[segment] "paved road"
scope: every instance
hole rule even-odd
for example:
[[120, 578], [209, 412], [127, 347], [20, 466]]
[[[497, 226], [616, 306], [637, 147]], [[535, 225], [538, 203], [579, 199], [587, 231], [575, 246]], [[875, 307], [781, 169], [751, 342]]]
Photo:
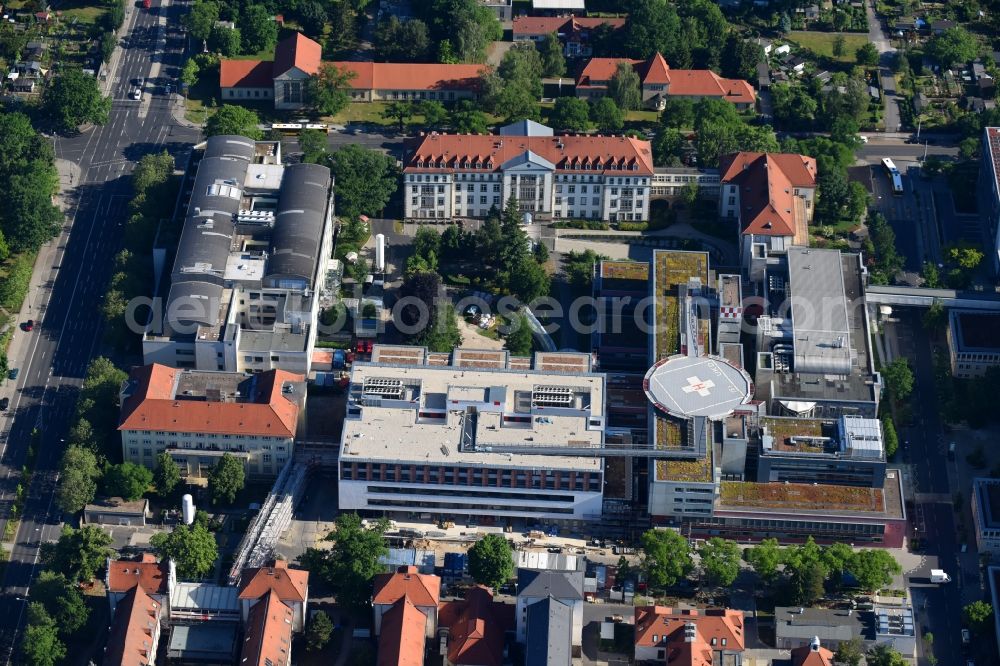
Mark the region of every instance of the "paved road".
[[[98, 352], [102, 328], [99, 307], [110, 274], [111, 260], [120, 248], [120, 231], [130, 194], [127, 176], [140, 156], [166, 149], [179, 156], [200, 136], [197, 131], [175, 125], [162, 83], [177, 72], [183, 39], [158, 28], [158, 15], [130, 6], [124, 31], [129, 37], [129, 45], [115, 60], [109, 87], [114, 101], [109, 124], [55, 141], [56, 157], [78, 163], [80, 177], [73, 177], [71, 190], [63, 193], [70, 205], [66, 215], [70, 223], [62, 235], [43, 250], [35, 270], [41, 277], [42, 289], [29, 295], [37, 325], [29, 340], [22, 340], [16, 348], [24, 353], [11, 361], [22, 369], [0, 435], [0, 515], [6, 521], [10, 514], [10, 500], [35, 430], [36, 472], [31, 479], [24, 514], [5, 573], [0, 608], [0, 657], [8, 662], [24, 619], [24, 599], [37, 568], [39, 542], [57, 539], [62, 517], [53, 512], [52, 501], [58, 463], [75, 406], [76, 396], [90, 359]], [[146, 79], [144, 101], [129, 100], [128, 94], [139, 77]], [[176, 25], [183, 5], [160, 8], [165, 19]]]
[[905, 257], [905, 271], [920, 272], [924, 260], [940, 262], [941, 246], [933, 200], [928, 182], [919, 177], [919, 172], [914, 162], [898, 159], [894, 162], [902, 174], [904, 193], [900, 195], [894, 195], [888, 177], [881, 166], [872, 166], [872, 182], [875, 208], [884, 215], [896, 233], [897, 250]]
[[899, 109], [899, 98], [896, 94], [896, 86], [891, 66], [895, 58], [895, 48], [891, 46], [890, 40], [883, 29], [882, 23], [875, 14], [872, 3], [865, 3], [869, 29], [869, 41], [875, 45], [879, 52], [879, 75], [883, 90], [884, 106], [884, 124], [886, 131], [894, 132], [901, 130], [901, 123]]

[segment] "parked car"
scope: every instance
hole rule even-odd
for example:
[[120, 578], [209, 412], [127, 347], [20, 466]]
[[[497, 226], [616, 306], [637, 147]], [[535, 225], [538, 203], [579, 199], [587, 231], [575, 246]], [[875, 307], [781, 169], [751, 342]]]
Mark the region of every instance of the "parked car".
[[10, 369], [8, 374], [8, 378], [15, 381], [19, 374], [19, 369], [17, 368], [13, 368], [11, 369]]
[[963, 628], [961, 631], [961, 640], [963, 646], [968, 646], [971, 642], [971, 637], [969, 629]]
[[0, 401], [0, 411], [5, 411], [8, 409], [9, 405], [9, 398], [7, 397], [3, 397]]
[[33, 319], [28, 319], [24, 324], [24, 330], [28, 332], [32, 331], [34, 327], [34, 323], [35, 324]]

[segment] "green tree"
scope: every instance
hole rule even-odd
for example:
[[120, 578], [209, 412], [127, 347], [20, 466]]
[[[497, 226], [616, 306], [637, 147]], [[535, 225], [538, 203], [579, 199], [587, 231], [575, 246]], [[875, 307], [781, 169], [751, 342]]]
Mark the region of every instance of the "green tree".
[[576, 97], [561, 97], [556, 100], [551, 119], [551, 123], [555, 129], [578, 132], [584, 132], [590, 129], [590, 112], [589, 105], [586, 100]]
[[462, 343], [462, 335], [457, 324], [457, 314], [454, 307], [449, 301], [440, 306], [436, 315], [431, 319], [431, 324], [420, 338], [422, 344], [431, 351], [449, 353]]
[[714, 537], [705, 542], [698, 550], [700, 558], [700, 563], [706, 582], [710, 585], [726, 587], [731, 586], [738, 576], [740, 568], [740, 551], [738, 546], [735, 542]]
[[150, 545], [160, 558], [170, 558], [175, 564], [178, 577], [182, 579], [197, 580], [204, 578], [211, 572], [218, 556], [218, 546], [214, 536], [205, 525], [196, 521], [191, 525], [178, 525], [170, 532], [159, 532], [150, 537]]
[[441, 129], [448, 119], [448, 111], [442, 103], [436, 100], [422, 100], [416, 107], [417, 112], [424, 117], [424, 127], [436, 130]]
[[239, 55], [242, 43], [241, 32], [236, 28], [229, 28], [222, 25], [217, 25], [212, 28], [208, 41], [208, 45], [211, 51], [218, 53], [225, 57], [233, 57]]
[[93, 501], [96, 494], [97, 480], [100, 476], [100, 472], [95, 455], [91, 450], [75, 445], [71, 445], [66, 450], [61, 461], [59, 483], [56, 495], [56, 504], [62, 512], [74, 514], [82, 510], [85, 505]]
[[272, 50], [277, 40], [278, 30], [277, 25], [266, 5], [262, 4], [249, 4], [238, 14], [237, 26], [240, 30], [242, 38], [242, 47], [245, 54], [252, 54]]
[[209, 0], [199, 0], [193, 4], [189, 13], [185, 16], [184, 21], [192, 38], [200, 41], [207, 40], [220, 17], [220, 8], [217, 2]]
[[207, 137], [219, 135], [233, 135], [244, 136], [251, 139], [258, 140], [262, 138], [262, 132], [258, 126], [260, 121], [256, 112], [249, 108], [233, 105], [225, 104], [209, 117], [205, 125], [204, 132]]
[[806, 128], [811, 126], [815, 120], [818, 109], [818, 104], [815, 98], [805, 86], [782, 83], [776, 83], [771, 87], [774, 117], [785, 126], [793, 128]]
[[396, 190], [398, 174], [394, 158], [379, 151], [367, 149], [357, 144], [350, 144], [332, 153], [332, 169], [337, 185], [335, 190], [337, 210], [342, 218], [356, 218], [363, 214], [375, 217], [383, 210]]
[[321, 2], [314, 0], [305, 0], [298, 5], [295, 12], [304, 33], [313, 38], [321, 37], [328, 17], [326, 10]]
[[884, 414], [882, 417], [883, 438], [884, 442], [886, 457], [891, 458], [898, 450], [899, 443], [897, 434], [892, 417], [888, 414]]
[[153, 473], [146, 467], [129, 462], [125, 462], [118, 465], [111, 465], [105, 472], [103, 481], [106, 494], [113, 497], [121, 497], [127, 501], [134, 501], [140, 499], [149, 489], [153, 480]]
[[653, 154], [655, 166], [680, 166], [685, 147], [688, 143], [681, 131], [675, 128], [662, 127], [652, 141]]
[[303, 155], [302, 161], [308, 163], [323, 163], [328, 155], [328, 140], [325, 131], [314, 129], [305, 129], [299, 134], [298, 143]]
[[482, 78], [482, 103], [484, 109], [505, 117], [510, 122], [523, 119], [537, 119], [539, 115], [538, 103], [543, 91], [541, 77], [543, 68], [540, 55], [532, 43], [519, 42], [505, 53], [496, 71], [486, 73]]
[[319, 113], [326, 115], [336, 115], [346, 108], [350, 102], [350, 82], [356, 77], [355, 73], [346, 69], [342, 69], [330, 63], [322, 63], [316, 74], [311, 76], [306, 82], [306, 98], [311, 106]]
[[31, 587], [31, 599], [42, 604], [45, 608], [47, 613], [55, 620], [59, 633], [65, 636], [70, 636], [83, 628], [87, 621], [90, 612], [81, 592], [75, 584], [71, 584], [63, 574], [46, 570], [41, 572]]
[[533, 301], [548, 294], [550, 290], [551, 279], [544, 267], [538, 263], [532, 255], [526, 255], [520, 259], [517, 267], [510, 277], [509, 285], [510, 291], [518, 296], [522, 302], [529, 304]]
[[114, 554], [110, 547], [113, 538], [97, 526], [86, 525], [78, 529], [65, 526], [56, 544], [48, 543], [42, 545], [41, 556], [44, 563], [47, 567], [66, 576], [68, 580], [83, 582], [91, 580], [104, 565], [107, 558]]
[[840, 643], [835, 653], [835, 661], [846, 666], [859, 666], [861, 660], [865, 653], [863, 641], [858, 637], [853, 637]]
[[621, 130], [624, 124], [624, 114], [618, 107], [613, 100], [608, 97], [602, 97], [590, 105], [590, 119], [602, 133], [611, 133]]
[[333, 544], [328, 550], [308, 549], [300, 559], [300, 563], [336, 589], [338, 606], [349, 608], [366, 608], [370, 602], [372, 577], [384, 571], [384, 566], [377, 560], [388, 553], [384, 537], [390, 523], [385, 518], [372, 525], [364, 526], [356, 513], [342, 513], [336, 519], [334, 529], [323, 539]]
[[946, 30], [930, 39], [927, 46], [927, 52], [943, 66], [949, 66], [954, 63], [965, 63], [976, 58], [980, 51], [980, 46], [976, 38], [963, 27], [956, 26]]
[[907, 666], [908, 662], [903, 656], [888, 643], [878, 643], [867, 652], [867, 666]]
[[334, 626], [327, 613], [323, 611], [318, 611], [313, 615], [306, 633], [307, 647], [309, 651], [321, 650], [329, 641], [333, 632]]
[[522, 215], [517, 197], [512, 195], [505, 203], [500, 222], [501, 241], [498, 251], [499, 266], [501, 273], [509, 278], [522, 264], [528, 253], [528, 240], [522, 225]]
[[[948, 315], [947, 311], [939, 300], [935, 298], [930, 306], [924, 313], [922, 317], [922, 323], [925, 329], [932, 331], [940, 331], [946, 326], [948, 319]], [[929, 263], [936, 273], [936, 266], [931, 262], [925, 262], [925, 277], [926, 275], [926, 268]], [[932, 285], [927, 284], [928, 288]]]
[[894, 399], [898, 401], [905, 401], [912, 392], [914, 379], [912, 370], [907, 359], [901, 357], [886, 365], [883, 365], [880, 372], [886, 388]]
[[894, 576], [900, 574], [902, 570], [899, 564], [888, 551], [881, 549], [865, 549], [854, 553], [847, 563], [846, 569], [858, 582], [861, 587], [867, 591], [874, 592], [891, 584]]
[[615, 72], [608, 84], [608, 95], [621, 110], [626, 111], [638, 109], [642, 102], [642, 96], [639, 76], [631, 64], [627, 62], [620, 62], [617, 67]]
[[721, 66], [723, 76], [736, 79], [755, 80], [757, 64], [765, 60], [764, 47], [750, 39], [745, 39], [734, 33], [726, 39], [726, 43], [721, 55]]
[[946, 249], [946, 259], [949, 264], [953, 264], [966, 271], [974, 271], [980, 264], [985, 255], [980, 249], [970, 246], [952, 246]]
[[421, 227], [417, 231], [411, 244], [412, 250], [414, 255], [424, 258], [431, 266], [430, 270], [436, 270], [437, 266], [437, 257], [440, 253], [442, 237], [437, 231], [430, 227]]
[[978, 635], [985, 635], [989, 630], [993, 621], [993, 608], [991, 604], [981, 600], [977, 600], [963, 607], [962, 612], [962, 620], [972, 631]]
[[766, 582], [771, 582], [778, 576], [778, 565], [782, 563], [783, 552], [775, 538], [766, 538], [756, 545], [745, 549], [743, 553], [743, 559], [753, 568], [754, 572]]
[[[679, 41], [681, 29], [680, 19], [675, 5], [657, 0], [634, 0], [629, 7], [629, 14], [624, 31], [621, 46], [626, 54], [634, 58], [647, 58], [659, 51], [667, 55], [668, 50], [675, 50], [674, 42]], [[676, 61], [668, 57], [668, 61], [675, 67], [682, 67]]]
[[59, 638], [55, 620], [46, 613], [43, 606], [36, 602], [29, 603], [28, 622], [22, 635], [19, 650], [21, 663], [27, 666], [56, 666], [66, 655], [66, 647]]
[[879, 64], [879, 53], [874, 43], [866, 42], [856, 50], [855, 55], [857, 64], [866, 67], [873, 67]]
[[538, 49], [541, 56], [543, 69], [542, 70], [543, 76], [551, 78], [562, 77], [566, 75], [566, 62], [563, 53], [563, 47], [556, 33], [551, 33], [546, 35], [538, 45]]
[[662, 589], [673, 585], [686, 576], [693, 569], [689, 542], [677, 532], [667, 529], [652, 529], [645, 532], [642, 536], [643, 559], [642, 563], [651, 587], [655, 589]]
[[401, 102], [395, 101], [389, 103], [382, 112], [382, 118], [389, 120], [396, 120], [398, 124], [398, 132], [403, 133], [405, 123], [414, 115], [415, 108], [413, 104], [409, 102]]
[[695, 126], [696, 119], [695, 106], [693, 101], [687, 98], [669, 98], [665, 101], [663, 110], [660, 117], [661, 124], [665, 127], [680, 129], [689, 129]]
[[459, 100], [452, 109], [449, 115], [449, 124], [454, 132], [462, 134], [489, 134], [489, 122], [485, 113], [476, 108], [473, 102], [469, 100]]
[[82, 125], [89, 123], [102, 125], [108, 122], [111, 105], [111, 99], [102, 95], [95, 77], [86, 74], [80, 69], [73, 66], [61, 70], [46, 86], [41, 99], [43, 109], [58, 129], [64, 132], [75, 132]]
[[193, 86], [197, 83], [200, 69], [197, 62], [194, 58], [189, 58], [185, 63], [182, 69], [180, 77], [183, 84], [189, 87]]
[[430, 45], [427, 25], [421, 19], [408, 19], [401, 22], [395, 15], [391, 15], [379, 23], [376, 29], [374, 44], [380, 59], [388, 61], [417, 61], [426, 59]]
[[156, 458], [156, 466], [153, 476], [153, 482], [159, 495], [164, 498], [169, 496], [180, 482], [181, 478], [181, 472], [179, 467], [172, 457], [166, 452], [160, 452]]
[[506, 336], [505, 345], [512, 355], [519, 356], [527, 356], [531, 354], [533, 343], [532, 332], [525, 315], [512, 317], [509, 321], [510, 331]]
[[512, 550], [507, 540], [501, 534], [488, 534], [476, 542], [468, 551], [469, 559], [469, 573], [476, 582], [495, 589], [510, 580], [514, 572], [513, 557]]
[[245, 484], [245, 473], [243, 461], [229, 453], [224, 453], [209, 473], [208, 484], [213, 503], [224, 502], [231, 505], [235, 500], [237, 495], [243, 488]]
[[785, 571], [790, 575], [793, 589], [798, 602], [804, 605], [811, 605], [824, 594], [824, 585], [829, 572], [827, 563], [823, 560], [823, 552], [810, 535], [805, 543], [800, 545], [786, 548], [784, 554]]
[[834, 38], [832, 44], [832, 52], [835, 57], [842, 57], [845, 53], [846, 38], [842, 35], [837, 34]]

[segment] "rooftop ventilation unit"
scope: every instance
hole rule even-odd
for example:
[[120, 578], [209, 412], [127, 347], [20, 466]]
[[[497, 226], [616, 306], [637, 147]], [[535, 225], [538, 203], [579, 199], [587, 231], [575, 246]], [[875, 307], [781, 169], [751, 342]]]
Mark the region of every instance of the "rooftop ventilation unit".
[[570, 388], [563, 386], [536, 386], [532, 392], [532, 402], [534, 406], [553, 407], [571, 407], [573, 400], [573, 396]]
[[404, 389], [402, 382], [399, 379], [372, 377], [364, 379], [363, 390], [363, 394], [378, 396], [384, 399], [403, 399]]

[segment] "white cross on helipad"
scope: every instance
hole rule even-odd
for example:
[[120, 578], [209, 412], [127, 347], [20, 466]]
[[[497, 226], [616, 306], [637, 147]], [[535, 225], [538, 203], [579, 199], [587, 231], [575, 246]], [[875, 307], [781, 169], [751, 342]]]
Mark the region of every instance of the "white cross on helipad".
[[686, 393], [696, 392], [699, 396], [706, 397], [712, 392], [709, 390], [715, 386], [714, 382], [711, 380], [702, 381], [696, 376], [686, 378], [689, 385], [681, 388]]

